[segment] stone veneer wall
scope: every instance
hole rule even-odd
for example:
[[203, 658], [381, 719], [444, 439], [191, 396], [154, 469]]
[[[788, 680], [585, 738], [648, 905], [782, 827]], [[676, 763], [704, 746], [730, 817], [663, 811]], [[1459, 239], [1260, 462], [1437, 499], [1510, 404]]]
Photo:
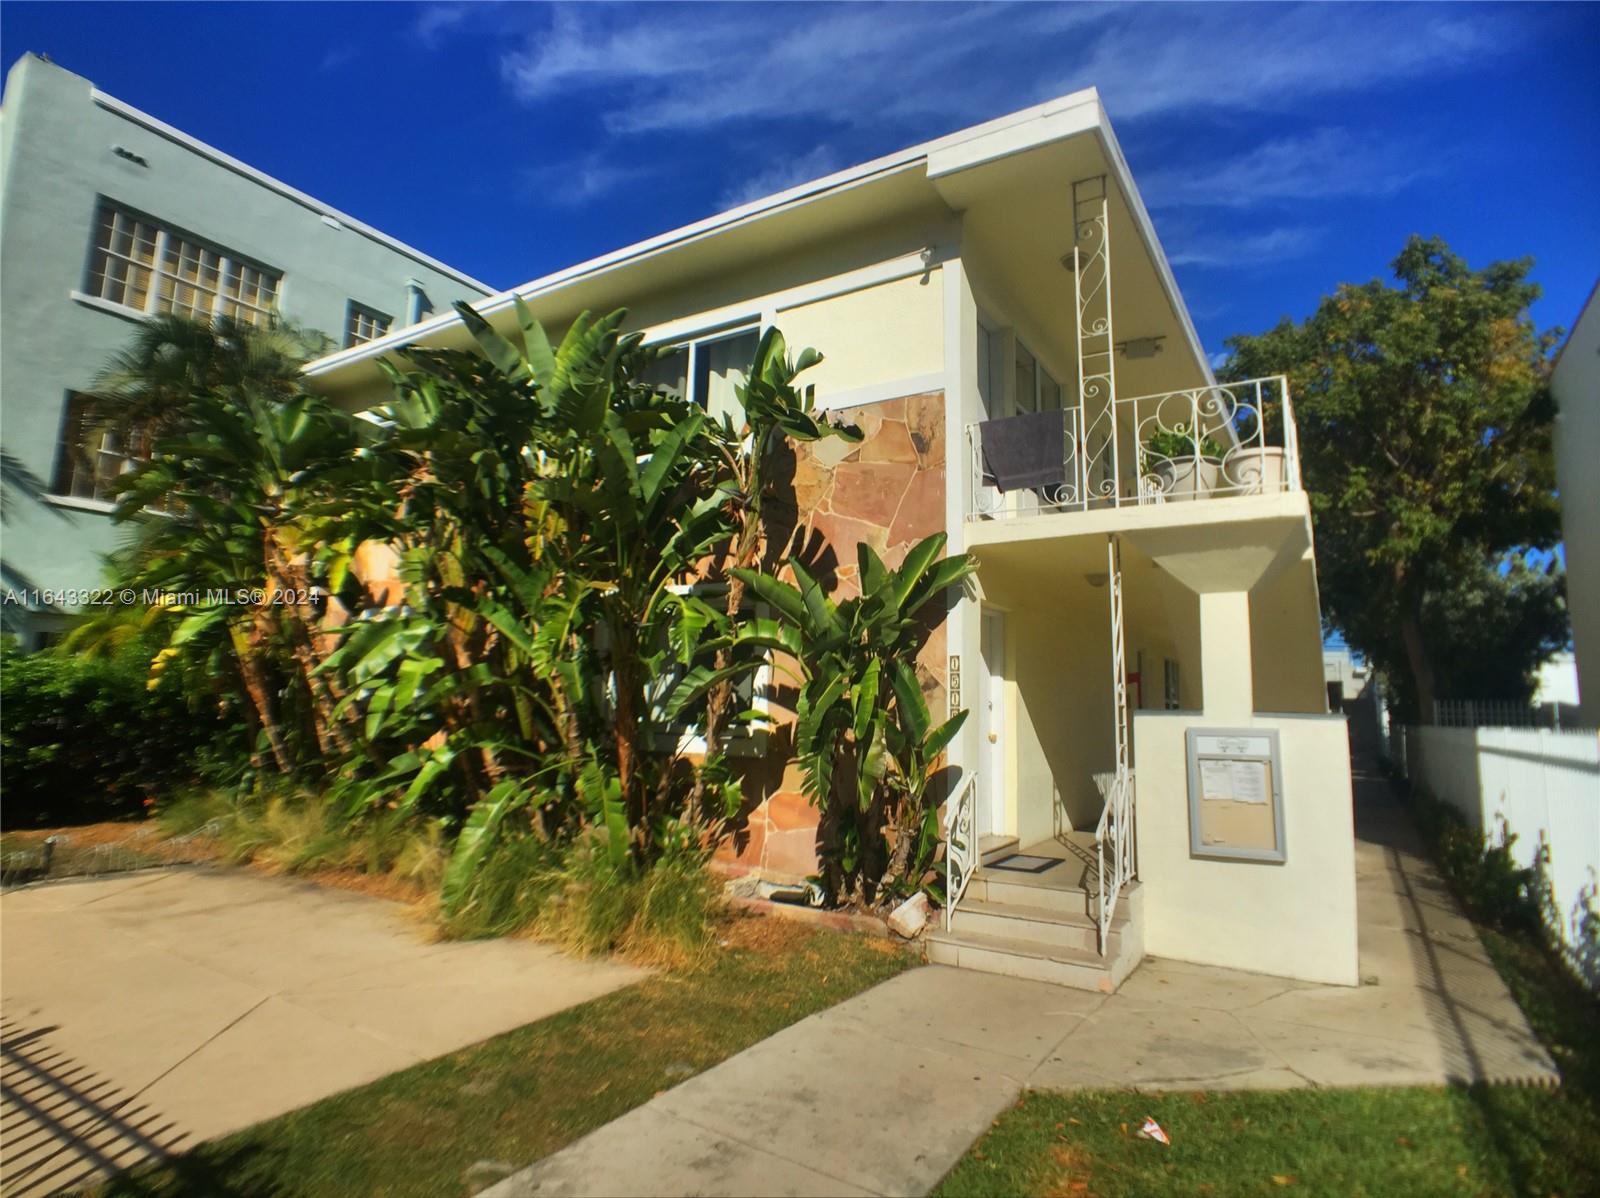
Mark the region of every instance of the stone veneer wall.
[[[860, 426], [865, 438], [858, 445], [832, 439], [797, 448], [793, 485], [802, 558], [839, 601], [860, 594], [856, 546], [865, 541], [895, 568], [914, 544], [945, 527], [944, 393], [933, 391], [849, 409], [834, 416]], [[792, 879], [816, 873], [815, 836], [820, 814], [801, 793], [799, 770], [786, 759], [792, 748], [792, 692], [779, 691], [772, 704], [776, 725], [767, 759], [749, 766], [744, 787], [755, 803], [730, 840], [719, 849], [716, 859], [731, 872], [756, 871], [771, 878]], [[946, 713], [946, 627], [941, 621], [917, 662], [933, 719], [942, 721]]]

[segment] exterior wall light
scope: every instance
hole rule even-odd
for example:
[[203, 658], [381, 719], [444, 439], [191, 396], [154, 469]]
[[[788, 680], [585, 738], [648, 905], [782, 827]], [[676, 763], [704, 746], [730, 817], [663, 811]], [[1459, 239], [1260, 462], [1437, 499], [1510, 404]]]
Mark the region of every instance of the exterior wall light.
[[1161, 353], [1163, 348], [1161, 343], [1165, 339], [1164, 334], [1130, 339], [1117, 344], [1117, 348], [1127, 359], [1151, 359]]

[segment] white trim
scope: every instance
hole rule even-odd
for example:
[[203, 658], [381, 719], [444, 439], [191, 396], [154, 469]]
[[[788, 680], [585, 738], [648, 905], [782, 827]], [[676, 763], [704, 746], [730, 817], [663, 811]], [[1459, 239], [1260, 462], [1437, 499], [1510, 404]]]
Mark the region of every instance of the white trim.
[[818, 393], [817, 406], [819, 411], [834, 412], [909, 396], [943, 391], [947, 380], [947, 372], [941, 371], [866, 385], [830, 394]]
[[113, 513], [117, 507], [114, 502], [85, 497], [48, 493], [43, 496], [44, 501], [55, 506], [106, 515]]
[[136, 323], [142, 323], [150, 319], [149, 313], [117, 302], [101, 298], [74, 288], [69, 291], [70, 298], [78, 304]]
[[[944, 456], [945, 522], [948, 554], [964, 553], [966, 532], [965, 509], [965, 444], [966, 360], [964, 330], [964, 295], [968, 287], [964, 258], [954, 257], [943, 264], [944, 424], [945, 449]], [[962, 663], [962, 709], [970, 709], [970, 693], [965, 688], [973, 645], [977, 644], [972, 616], [977, 606], [968, 591], [953, 605], [946, 618], [946, 652]], [[973, 777], [982, 754], [977, 749], [975, 722], [971, 717], [948, 747], [949, 761], [961, 773], [949, 792], [952, 797]], [[946, 678], [947, 719], [955, 714], [950, 701], [948, 672]]]
[[493, 287], [464, 273], [289, 185], [92, 86], [91, 99], [99, 106], [138, 125], [321, 215], [338, 221], [341, 225], [442, 274], [487, 295], [496, 293]]

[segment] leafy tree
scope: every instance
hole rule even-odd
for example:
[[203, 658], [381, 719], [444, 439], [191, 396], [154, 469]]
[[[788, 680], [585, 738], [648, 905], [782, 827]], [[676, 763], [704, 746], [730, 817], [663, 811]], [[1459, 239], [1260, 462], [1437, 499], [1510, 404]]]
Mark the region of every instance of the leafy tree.
[[[1553, 411], [1547, 388], [1549, 357], [1558, 333], [1537, 331], [1527, 312], [1540, 289], [1528, 279], [1532, 260], [1503, 261], [1474, 271], [1441, 240], [1412, 237], [1392, 265], [1397, 287], [1379, 280], [1337, 288], [1303, 323], [1286, 319], [1265, 334], [1230, 338], [1227, 374], [1235, 379], [1283, 372], [1290, 376], [1304, 477], [1314, 512], [1324, 613], [1350, 643], [1397, 683], [1402, 707], [1413, 718], [1431, 713], [1433, 700], [1469, 684], [1450, 653], [1470, 636], [1451, 622], [1474, 610], [1469, 593], [1491, 587], [1488, 575], [1510, 551], [1553, 546], [1560, 534], [1551, 445]], [[1490, 651], [1522, 664], [1550, 643], [1548, 628], [1562, 619], [1558, 587], [1522, 588], [1518, 602], [1540, 609], [1500, 625], [1506, 639]]]
[[1423, 620], [1436, 654], [1439, 692], [1447, 697], [1485, 701], [1532, 700], [1540, 664], [1570, 641], [1570, 626], [1564, 600], [1564, 576], [1553, 556], [1542, 568], [1526, 555], [1511, 555], [1506, 559], [1463, 563], [1458, 574], [1430, 586], [1423, 603]]

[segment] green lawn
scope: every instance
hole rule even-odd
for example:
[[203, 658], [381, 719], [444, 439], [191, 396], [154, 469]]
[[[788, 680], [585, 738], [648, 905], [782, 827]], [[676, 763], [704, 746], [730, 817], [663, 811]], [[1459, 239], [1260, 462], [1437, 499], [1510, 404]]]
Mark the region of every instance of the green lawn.
[[[1145, 1095], [1130, 1092], [1030, 1093], [1000, 1118], [940, 1185], [938, 1195], [1241, 1195], [1295, 1193], [1333, 1195], [1583, 1196], [1600, 1194], [1600, 1006], [1529, 937], [1513, 937], [1479, 926], [1488, 951], [1564, 1074], [1560, 1090], [1494, 1086]], [[1156, 1118], [1173, 1141], [1170, 1148], [1136, 1136], [1146, 1116]]]
[[195, 1149], [173, 1162], [120, 1177], [101, 1188], [104, 1195], [205, 1195], [209, 1198], [320, 1198], [415, 1195], [433, 1197], [467, 1194], [466, 1173], [479, 1160], [531, 1163], [648, 1100], [653, 1095], [803, 1018], [888, 978], [915, 963], [915, 957], [887, 941], [806, 928], [774, 919], [744, 918], [729, 923], [730, 944], [705, 968], [662, 973], [626, 989], [467, 1049], [409, 1069]]

